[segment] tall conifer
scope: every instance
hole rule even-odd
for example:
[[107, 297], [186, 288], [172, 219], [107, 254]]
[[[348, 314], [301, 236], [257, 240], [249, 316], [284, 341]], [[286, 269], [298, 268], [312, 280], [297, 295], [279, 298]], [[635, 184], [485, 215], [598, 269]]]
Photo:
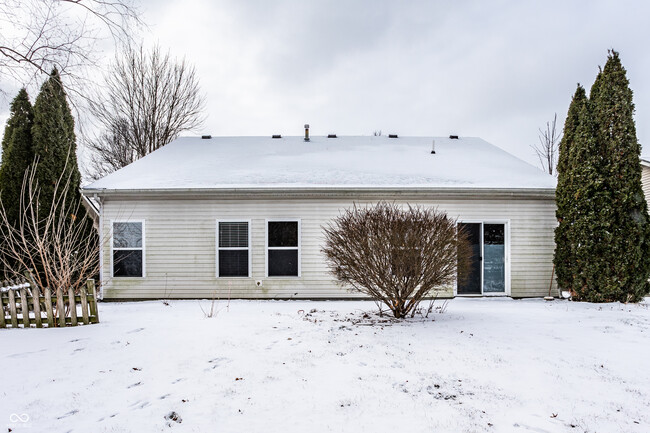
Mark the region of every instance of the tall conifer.
[[608, 259], [605, 248], [606, 243], [610, 241], [611, 236], [607, 229], [609, 225], [610, 194], [605, 185], [604, 169], [606, 162], [603, 158], [602, 147], [595, 134], [597, 129], [593, 115], [593, 102], [587, 101], [580, 112], [574, 143], [572, 174], [573, 178], [572, 203], [570, 209], [571, 226], [567, 238], [569, 244], [572, 249], [573, 270], [571, 286], [578, 299], [590, 301], [602, 301], [598, 296], [599, 275], [603, 266], [607, 266]]
[[33, 109], [26, 90], [22, 88], [11, 104], [11, 111], [3, 139], [3, 155], [0, 167], [0, 198], [6, 211], [9, 223], [15, 223], [18, 217], [20, 197], [25, 173], [34, 160], [34, 155], [32, 135], [33, 117]]
[[574, 213], [572, 209], [574, 202], [575, 188], [572, 170], [574, 166], [574, 160], [576, 132], [579, 125], [579, 116], [586, 103], [587, 99], [584, 88], [578, 85], [570, 105], [564, 125], [563, 136], [559, 146], [559, 155], [557, 167], [558, 179], [556, 191], [556, 201], [557, 205], [556, 216], [558, 220], [558, 225], [555, 231], [555, 238], [556, 246], [554, 258], [555, 270], [559, 287], [566, 289], [572, 288], [573, 280], [575, 259], [572, 245], [569, 241], [570, 233], [574, 218]]
[[607, 204], [601, 209], [595, 209], [606, 223], [603, 229], [603, 254], [607, 259], [606, 263], [600, 263], [597, 282], [593, 288], [599, 294], [588, 297], [605, 301], [617, 300], [623, 302], [640, 300], [649, 290], [648, 278], [650, 278], [650, 223], [647, 206], [641, 185], [640, 145], [637, 139], [634, 118], [633, 94], [618, 54], [612, 50], [609, 54], [606, 64], [595, 83], [590, 96], [595, 127], [595, 137], [599, 144], [603, 161], [603, 188], [609, 195]]
[[[32, 136], [33, 110], [26, 91], [23, 87], [13, 101], [10, 108], [10, 116], [7, 122], [2, 142], [2, 161], [0, 165], [0, 200], [5, 211], [9, 224], [16, 224], [18, 219], [20, 198], [25, 172], [34, 159]], [[0, 279], [8, 272], [4, 267], [4, 262], [0, 261]], [[0, 242], [5, 242], [5, 239], [0, 238]]]
[[44, 219], [49, 213], [55, 187], [60, 178], [63, 184], [69, 179], [70, 187], [67, 199], [67, 207], [80, 200], [79, 186], [81, 177], [79, 172], [76, 155], [76, 139], [74, 131], [74, 121], [58, 71], [54, 69], [49, 78], [42, 86], [34, 105], [34, 121], [33, 132], [34, 148], [38, 161], [36, 176], [40, 190], [40, 203], [39, 214]]
[[558, 163], [557, 212], [559, 223], [556, 233], [556, 249], [555, 260], [558, 282], [562, 288], [571, 288], [579, 299], [593, 302], [638, 301], [649, 291], [650, 265], [650, 221], [646, 202], [641, 187], [640, 146], [636, 137], [632, 92], [617, 52], [611, 50], [605, 67], [599, 72], [590, 92], [589, 99], [578, 109], [576, 101], [584, 98], [578, 88], [568, 115]]

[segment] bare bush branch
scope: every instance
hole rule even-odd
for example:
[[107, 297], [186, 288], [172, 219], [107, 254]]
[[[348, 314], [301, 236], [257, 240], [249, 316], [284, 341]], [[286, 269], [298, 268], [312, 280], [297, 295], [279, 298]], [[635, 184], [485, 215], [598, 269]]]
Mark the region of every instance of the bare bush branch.
[[65, 290], [72, 287], [76, 294], [83, 288], [87, 279], [95, 277], [99, 271], [99, 249], [94, 232], [89, 238], [87, 233], [92, 233], [91, 221], [85, 217], [77, 217], [85, 214], [81, 201], [66, 205], [68, 194], [71, 194], [70, 179], [59, 178], [54, 189], [54, 193], [49, 215], [39, 219], [39, 209], [40, 189], [36, 180], [36, 163], [26, 171], [22, 188], [19, 217], [16, 223], [10, 223], [4, 206], [0, 199], [0, 234], [4, 241], [0, 246], [0, 260], [13, 279], [31, 269], [36, 284], [42, 289], [47, 287], [52, 289], [61, 288]]
[[92, 103], [92, 113], [98, 120], [104, 132], [99, 136], [87, 140], [89, 148], [93, 151], [94, 177], [101, 177], [138, 159], [171, 142], [182, 132], [199, 128], [203, 123], [204, 98], [201, 93], [195, 69], [185, 61], [171, 58], [169, 52], [163, 54], [157, 45], [149, 52], [141, 46], [137, 49], [127, 47], [123, 54], [117, 56], [106, 77], [106, 94], [93, 99], [99, 102]]
[[399, 205], [382, 202], [373, 207], [360, 208], [356, 206], [347, 210], [325, 228], [325, 246], [322, 251], [325, 255], [330, 270], [340, 283], [347, 285], [385, 304], [397, 319], [412, 314], [422, 299], [431, 294], [433, 290], [451, 286], [460, 275], [461, 280], [467, 275], [471, 254], [466, 232], [458, 232], [457, 221], [434, 209], [409, 205], [405, 211]]

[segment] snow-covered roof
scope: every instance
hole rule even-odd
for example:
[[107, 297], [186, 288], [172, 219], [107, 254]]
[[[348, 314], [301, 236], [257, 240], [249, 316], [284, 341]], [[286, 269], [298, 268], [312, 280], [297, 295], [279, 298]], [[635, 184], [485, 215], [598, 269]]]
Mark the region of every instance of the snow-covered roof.
[[[314, 188], [457, 188], [500, 189], [554, 189], [556, 182], [555, 178], [507, 152], [479, 138], [414, 137], [358, 136], [331, 138], [314, 135], [308, 143], [301, 137], [215, 137], [208, 139], [197, 137], [182, 137], [147, 156], [85, 187], [85, 191], [108, 190], [126, 191], [133, 190], [218, 189], [247, 188], [251, 189]], [[430, 153], [435, 140], [435, 154]]]

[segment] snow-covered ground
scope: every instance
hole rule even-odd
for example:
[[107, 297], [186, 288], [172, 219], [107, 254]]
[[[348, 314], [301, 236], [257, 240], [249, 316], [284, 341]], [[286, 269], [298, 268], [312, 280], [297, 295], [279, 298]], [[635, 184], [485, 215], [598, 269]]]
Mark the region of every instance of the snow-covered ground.
[[100, 304], [100, 325], [60, 329], [0, 330], [0, 430], [19, 432], [142, 432], [165, 431], [190, 432], [545, 432], [650, 432], [650, 310], [647, 305], [585, 304], [559, 301], [492, 299], [455, 299], [448, 304], [446, 311], [396, 324], [376, 316], [371, 302], [233, 301], [219, 301], [216, 316], [207, 319], [201, 311], [210, 309], [210, 301], [163, 301]]

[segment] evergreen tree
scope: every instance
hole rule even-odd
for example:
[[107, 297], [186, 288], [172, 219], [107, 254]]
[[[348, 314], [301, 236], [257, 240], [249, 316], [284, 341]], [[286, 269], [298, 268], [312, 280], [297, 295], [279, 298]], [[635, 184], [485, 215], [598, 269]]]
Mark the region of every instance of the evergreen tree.
[[7, 150], [9, 144], [9, 140], [12, 134], [13, 127], [12, 126], [12, 122], [11, 113], [10, 116], [5, 127], [5, 129], [3, 137], [1, 144], [1, 148], [2, 154], [1, 153], [0, 167], [2, 164], [2, 162], [6, 156]]
[[583, 105], [578, 118], [578, 126], [574, 137], [572, 177], [573, 177], [572, 202], [568, 212], [571, 225], [567, 234], [567, 239], [571, 252], [572, 266], [571, 287], [577, 299], [589, 301], [604, 301], [599, 296], [599, 277], [603, 266], [607, 266], [610, 259], [607, 255], [605, 243], [611, 241], [611, 235], [608, 230], [611, 196], [605, 185], [604, 169], [606, 165], [601, 144], [596, 137], [597, 126], [594, 121], [592, 101], [588, 101]]
[[556, 214], [558, 225], [555, 231], [555, 240], [556, 246], [554, 258], [555, 270], [559, 287], [565, 289], [573, 288], [573, 280], [575, 259], [572, 245], [569, 241], [574, 214], [572, 208], [575, 201], [575, 188], [572, 169], [575, 165], [575, 146], [576, 134], [579, 124], [579, 117], [587, 101], [586, 93], [583, 87], [578, 85], [570, 105], [564, 125], [563, 136], [559, 146], [559, 154], [557, 166], [558, 181], [556, 191], [556, 201], [557, 207]]
[[606, 64], [595, 83], [590, 96], [595, 132], [595, 139], [598, 143], [603, 162], [602, 173], [604, 190], [608, 195], [608, 202], [599, 212], [603, 222], [603, 256], [607, 258], [599, 266], [597, 283], [589, 289], [599, 292], [585, 297], [595, 300], [607, 301], [636, 302], [649, 292], [650, 264], [650, 223], [647, 206], [641, 185], [640, 147], [635, 130], [633, 95], [617, 52], [610, 51]]
[[34, 156], [32, 136], [33, 110], [26, 91], [23, 87], [11, 104], [11, 112], [3, 139], [3, 156], [0, 168], [0, 199], [6, 211], [10, 223], [16, 223], [18, 216], [20, 198], [25, 172], [33, 162]]
[[578, 299], [595, 302], [623, 301], [639, 301], [650, 290], [650, 221], [646, 202], [641, 187], [640, 146], [635, 134], [633, 95], [617, 52], [611, 51], [605, 66], [599, 73], [590, 91], [589, 100], [585, 101], [584, 90], [577, 89], [565, 126], [565, 134], [560, 147], [560, 159], [558, 163], [557, 212], [559, 224], [555, 234], [557, 246], [554, 260], [559, 285], [563, 288], [571, 288]]
[[[19, 205], [24, 176], [27, 169], [33, 161], [34, 157], [32, 139], [33, 110], [26, 89], [21, 89], [13, 101], [10, 108], [10, 116], [7, 122], [2, 142], [2, 162], [0, 166], [0, 201], [5, 210], [8, 221], [12, 225], [17, 222], [19, 214]], [[0, 261], [0, 278], [6, 275], [8, 270], [4, 268], [3, 261]], [[6, 242], [1, 237], [0, 242]]]
[[76, 139], [74, 131], [74, 121], [58, 71], [54, 69], [49, 78], [42, 86], [34, 105], [34, 123], [33, 130], [34, 150], [38, 160], [36, 176], [40, 190], [40, 200], [39, 216], [44, 219], [49, 214], [55, 187], [60, 178], [63, 184], [69, 180], [69, 192], [66, 202], [67, 207], [81, 199], [79, 189], [81, 176], [79, 172], [76, 155]]

